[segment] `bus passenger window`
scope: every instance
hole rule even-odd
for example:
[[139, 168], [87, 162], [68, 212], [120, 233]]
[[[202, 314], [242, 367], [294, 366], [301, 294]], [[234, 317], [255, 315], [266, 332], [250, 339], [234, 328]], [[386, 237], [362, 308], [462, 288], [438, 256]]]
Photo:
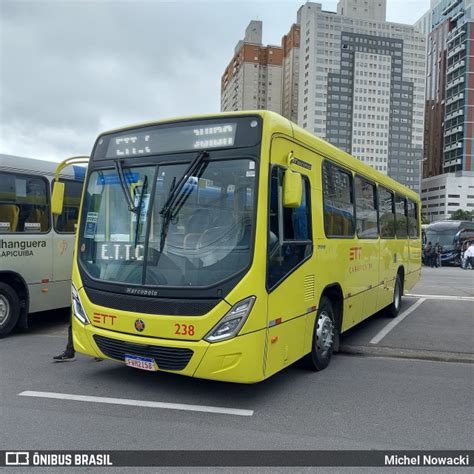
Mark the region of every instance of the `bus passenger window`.
[[406, 202], [405, 198], [398, 195], [396, 195], [395, 204], [396, 229], [396, 233], [397, 237], [402, 238], [407, 238], [408, 234], [408, 223], [406, 213]]
[[22, 232], [35, 233], [43, 233], [48, 231], [50, 226], [48, 195], [46, 185], [47, 181], [43, 178], [23, 174], [7, 173], [0, 173], [0, 233]]
[[354, 209], [352, 189], [352, 175], [344, 171], [328, 162], [324, 162], [323, 167], [324, 219], [324, 224], [326, 236], [331, 237], [350, 237], [354, 235]]
[[383, 238], [395, 238], [395, 220], [394, 197], [393, 193], [383, 187], [379, 186], [378, 190], [379, 200], [379, 209], [380, 231], [380, 236]]
[[410, 238], [417, 238], [419, 235], [419, 228], [418, 219], [417, 204], [410, 200], [407, 201], [408, 219], [408, 233]]
[[377, 238], [378, 234], [377, 208], [376, 197], [376, 190], [375, 185], [356, 175], [355, 180], [356, 221], [357, 233], [359, 238], [367, 239], [368, 238]]
[[273, 166], [270, 183], [269, 223], [268, 246], [267, 288], [271, 289], [303, 261], [312, 254], [311, 214], [310, 197], [310, 187], [308, 178], [303, 175], [303, 193], [301, 206], [297, 208], [284, 208], [282, 201], [282, 186], [284, 174], [284, 169]]

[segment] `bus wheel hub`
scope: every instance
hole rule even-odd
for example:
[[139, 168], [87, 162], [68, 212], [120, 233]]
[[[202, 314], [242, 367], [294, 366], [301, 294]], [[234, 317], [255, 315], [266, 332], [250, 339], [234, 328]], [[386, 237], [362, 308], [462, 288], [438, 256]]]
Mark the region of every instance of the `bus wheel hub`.
[[325, 356], [327, 352], [332, 346], [334, 335], [334, 327], [333, 322], [329, 315], [325, 312], [323, 312], [319, 315], [317, 327], [316, 338], [317, 351], [319, 355]]
[[0, 295], [0, 325], [3, 325], [7, 318], [10, 310], [10, 306], [8, 301], [5, 297]]

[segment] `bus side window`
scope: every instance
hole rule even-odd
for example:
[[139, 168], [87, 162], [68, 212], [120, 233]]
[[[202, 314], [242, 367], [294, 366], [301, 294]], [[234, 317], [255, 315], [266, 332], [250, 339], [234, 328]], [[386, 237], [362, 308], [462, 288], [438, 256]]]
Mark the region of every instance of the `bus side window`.
[[406, 200], [403, 196], [396, 195], [395, 202], [396, 233], [397, 237], [402, 238], [408, 238], [408, 224], [407, 217]]
[[355, 180], [356, 221], [357, 233], [359, 238], [365, 239], [370, 238], [378, 238], [378, 233], [377, 211], [376, 190], [375, 185], [356, 175]]
[[352, 175], [349, 173], [328, 162], [323, 162], [323, 183], [324, 205], [324, 223], [325, 233], [327, 237], [353, 237], [355, 228]]
[[2, 172], [0, 175], [0, 233], [28, 232], [29, 233], [44, 233], [49, 231], [50, 225], [50, 216], [47, 187], [47, 181], [41, 177], [29, 175]]
[[410, 238], [417, 238], [419, 235], [419, 228], [418, 219], [417, 204], [410, 200], [407, 201], [408, 217], [408, 234]]
[[381, 186], [378, 187], [379, 205], [379, 211], [380, 233], [381, 238], [394, 238], [396, 234], [395, 231], [395, 216], [394, 195], [392, 192]]
[[[76, 227], [78, 221], [80, 201], [81, 197], [83, 183], [81, 181], [65, 180], [59, 180], [65, 184], [65, 190], [62, 214], [54, 217], [54, 226], [57, 233], [75, 233]], [[52, 184], [54, 189], [54, 181]]]
[[269, 215], [268, 251], [267, 286], [270, 290], [303, 261], [311, 255], [312, 249], [310, 186], [308, 178], [303, 175], [303, 194], [301, 206], [297, 208], [284, 208], [282, 202], [282, 185], [285, 170], [276, 166], [272, 168], [270, 183]]

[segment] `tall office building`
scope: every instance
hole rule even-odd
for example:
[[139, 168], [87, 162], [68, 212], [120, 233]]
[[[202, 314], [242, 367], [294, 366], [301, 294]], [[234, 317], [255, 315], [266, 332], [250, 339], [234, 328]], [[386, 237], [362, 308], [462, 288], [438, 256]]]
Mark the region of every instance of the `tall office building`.
[[[386, 0], [340, 0], [336, 12], [323, 11], [321, 4], [308, 2], [297, 11], [297, 23], [282, 40], [281, 113], [303, 127], [357, 157], [369, 165], [417, 191], [420, 189], [420, 170], [422, 157], [424, 113], [425, 63], [426, 56], [424, 35], [411, 26], [385, 22]], [[243, 82], [235, 79], [242, 76], [239, 53], [244, 46], [255, 47], [246, 38], [238, 46], [234, 57], [222, 78], [221, 110], [239, 110], [247, 107], [241, 106], [238, 97], [248, 93], [257, 101], [256, 78]], [[252, 108], [264, 108], [261, 100]], [[261, 36], [256, 38], [261, 46]]]
[[423, 151], [425, 68], [425, 37], [411, 26], [385, 22], [386, 0], [340, 0], [337, 13], [324, 11], [320, 4], [308, 2], [299, 9], [298, 17], [301, 28], [299, 105], [298, 120], [299, 124], [389, 176], [417, 191], [420, 189], [420, 170]]
[[251, 21], [246, 30], [244, 39], [239, 41], [235, 47], [234, 54], [221, 79], [221, 111], [264, 109], [282, 113], [282, 84], [283, 48], [275, 46], [263, 46], [262, 41], [262, 21]]
[[[422, 193], [423, 211], [431, 220], [445, 219], [456, 210], [474, 206], [473, 194], [464, 193], [468, 181], [474, 181], [473, 155], [474, 125], [474, 58], [474, 45], [473, 0], [433, 0], [430, 9], [414, 26], [427, 35], [427, 59], [424, 152]], [[467, 199], [454, 199], [453, 196], [462, 197], [463, 193]]]
[[386, 1], [374, 0], [339, 0], [337, 7], [337, 13], [340, 15], [350, 16], [350, 17], [364, 20], [369, 19], [385, 22], [386, 20]]

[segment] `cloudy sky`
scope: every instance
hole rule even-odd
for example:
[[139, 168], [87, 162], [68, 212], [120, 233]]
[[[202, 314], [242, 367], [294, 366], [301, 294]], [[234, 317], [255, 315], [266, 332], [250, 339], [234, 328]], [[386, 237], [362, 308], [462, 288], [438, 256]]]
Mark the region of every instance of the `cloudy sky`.
[[[140, 121], [192, 114], [218, 112], [220, 107], [220, 78], [233, 53], [234, 46], [243, 35], [249, 20], [256, 19], [263, 21], [264, 44], [278, 44], [296, 18], [296, 13], [303, 0], [277, 1], [255, 0], [251, 2], [218, 0], [211, 1], [189, 0], [164, 1], [156, 0], [0, 0], [0, 153], [59, 161], [67, 156], [89, 154], [97, 134], [107, 129]], [[429, 8], [429, 0], [387, 0], [387, 21], [412, 24]], [[319, 0], [325, 10], [336, 10], [337, 0]]]

